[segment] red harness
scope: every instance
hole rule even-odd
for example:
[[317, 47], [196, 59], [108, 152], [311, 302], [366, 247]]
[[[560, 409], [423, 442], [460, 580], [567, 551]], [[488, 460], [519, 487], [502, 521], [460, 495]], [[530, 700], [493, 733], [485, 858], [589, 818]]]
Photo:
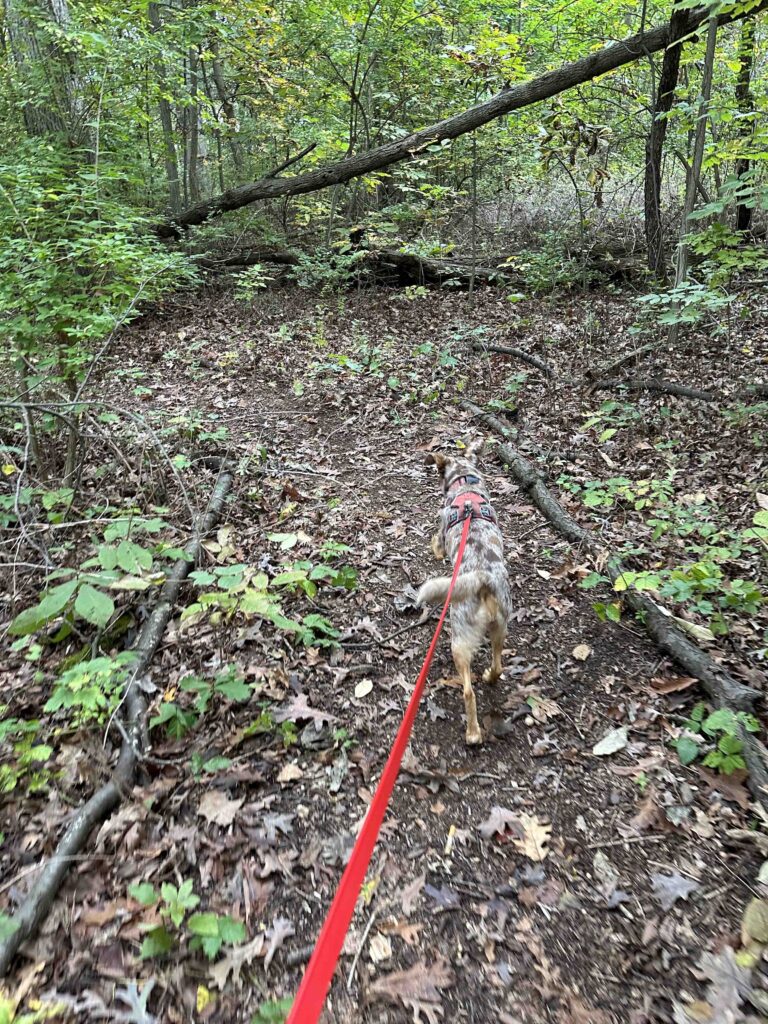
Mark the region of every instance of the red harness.
[[484, 496], [477, 492], [463, 492], [454, 498], [449, 508], [449, 518], [446, 529], [449, 529], [468, 518], [477, 519], [496, 524], [497, 518], [493, 509]]

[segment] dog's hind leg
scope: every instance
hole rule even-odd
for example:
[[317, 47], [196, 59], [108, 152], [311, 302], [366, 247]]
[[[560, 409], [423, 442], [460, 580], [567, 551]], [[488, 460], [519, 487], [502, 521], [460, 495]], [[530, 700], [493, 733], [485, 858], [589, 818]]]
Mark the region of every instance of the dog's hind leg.
[[460, 644], [452, 644], [452, 651], [453, 660], [460, 680], [462, 684], [467, 723], [466, 734], [466, 744], [475, 745], [482, 743], [482, 735], [477, 719], [476, 700], [471, 677], [471, 664], [472, 652], [467, 647]]
[[492, 661], [491, 666], [483, 673], [483, 682], [490, 683], [495, 683], [500, 677], [503, 671], [502, 664], [502, 653], [506, 632], [506, 624], [501, 618], [497, 617], [490, 622], [489, 627], [489, 633], [491, 642], [492, 656]]

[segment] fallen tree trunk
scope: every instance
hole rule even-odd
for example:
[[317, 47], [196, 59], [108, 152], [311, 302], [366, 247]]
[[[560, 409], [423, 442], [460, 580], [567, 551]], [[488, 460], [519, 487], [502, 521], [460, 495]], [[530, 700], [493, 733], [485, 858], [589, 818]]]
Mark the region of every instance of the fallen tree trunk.
[[[710, 7], [704, 6], [687, 11], [675, 25], [676, 36], [669, 23], [635, 34], [530, 80], [510, 86], [486, 101], [404, 137], [362, 153], [291, 178], [269, 177], [228, 190], [208, 200], [198, 203], [156, 228], [161, 237], [177, 237], [181, 229], [201, 224], [210, 218], [240, 208], [256, 201], [309, 193], [340, 184], [424, 152], [430, 147], [445, 140], [451, 140], [476, 129], [504, 115], [549, 98], [669, 46], [673, 42], [692, 32], [710, 16]], [[721, 15], [721, 24], [748, 16], [746, 11]], [[768, 0], [763, 0], [747, 12], [751, 18], [768, 5]]]
[[747, 385], [741, 390], [727, 394], [720, 393], [698, 389], [659, 379], [642, 380], [633, 378], [600, 380], [592, 385], [593, 389], [601, 389], [621, 387], [631, 391], [645, 391], [671, 395], [711, 403], [723, 403], [735, 400], [750, 400], [768, 395], [768, 385], [757, 383]]
[[501, 354], [510, 355], [533, 366], [538, 369], [547, 376], [551, 378], [555, 376], [555, 372], [551, 366], [537, 357], [517, 348], [484, 343], [480, 341], [471, 343], [473, 350], [483, 352], [492, 352]]
[[[657, 645], [689, 674], [699, 680], [706, 694], [716, 706], [736, 711], [750, 711], [761, 695], [758, 691], [739, 682], [712, 660], [708, 654], [696, 645], [677, 627], [669, 614], [649, 598], [629, 588], [622, 593], [622, 599], [631, 610], [636, 613]], [[533, 465], [505, 440], [496, 447], [501, 460], [524, 492], [555, 529], [571, 544], [606, 560], [605, 571], [614, 584], [627, 572], [619, 560], [609, 554], [589, 532], [581, 527], [554, 497]], [[762, 743], [741, 728], [744, 757], [750, 769], [749, 784], [754, 796], [768, 811], [768, 753]], [[504, 439], [509, 437], [507, 429], [498, 419], [467, 399], [458, 399], [458, 405]]]
[[108, 817], [120, 803], [133, 782], [137, 764], [142, 755], [146, 708], [138, 680], [146, 671], [163, 635], [178, 597], [183, 582], [200, 555], [202, 538], [215, 526], [232, 483], [232, 472], [222, 471], [212, 493], [206, 511], [194, 528], [193, 535], [163, 586], [156, 606], [144, 625], [135, 648], [138, 657], [132, 666], [132, 673], [124, 698], [127, 714], [127, 723], [117, 764], [110, 780], [103, 786], [75, 813], [54, 853], [48, 861], [20, 907], [11, 919], [12, 932], [0, 945], [0, 977], [5, 976], [21, 944], [34, 935], [50, 909], [71, 864], [85, 844], [94, 828]]
[[[471, 280], [489, 284], [508, 284], [511, 279], [508, 273], [493, 267], [473, 267], [469, 264], [453, 260], [429, 258], [393, 250], [358, 250], [361, 259], [354, 265], [356, 274], [369, 275], [374, 278], [393, 276], [400, 282], [405, 283], [443, 285], [451, 281], [465, 288]], [[265, 263], [273, 263], [286, 266], [298, 266], [301, 261], [297, 252], [269, 249], [248, 249], [219, 259], [205, 258], [198, 261], [199, 266], [212, 272], [223, 271]]]

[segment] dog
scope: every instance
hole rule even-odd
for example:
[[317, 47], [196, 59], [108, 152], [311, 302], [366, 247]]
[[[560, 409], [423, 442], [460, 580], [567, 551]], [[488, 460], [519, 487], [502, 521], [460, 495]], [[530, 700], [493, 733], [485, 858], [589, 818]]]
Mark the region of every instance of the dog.
[[[479, 443], [467, 448], [462, 457], [429, 455], [426, 463], [435, 465], [442, 480], [444, 501], [439, 530], [431, 539], [432, 552], [438, 561], [449, 555], [454, 565], [466, 514], [471, 514], [472, 518], [461, 568], [452, 594], [450, 611], [452, 656], [458, 677], [462, 685], [467, 720], [466, 741], [469, 745], [481, 744], [482, 736], [477, 717], [476, 700], [472, 684], [471, 663], [487, 635], [490, 639], [492, 655], [491, 665], [483, 675], [483, 682], [495, 683], [502, 674], [502, 654], [510, 608], [509, 580], [504, 558], [502, 536], [489, 500], [487, 487], [477, 468], [476, 457], [483, 444]], [[450, 584], [449, 576], [426, 581], [417, 593], [418, 605], [440, 604], [445, 601]]]

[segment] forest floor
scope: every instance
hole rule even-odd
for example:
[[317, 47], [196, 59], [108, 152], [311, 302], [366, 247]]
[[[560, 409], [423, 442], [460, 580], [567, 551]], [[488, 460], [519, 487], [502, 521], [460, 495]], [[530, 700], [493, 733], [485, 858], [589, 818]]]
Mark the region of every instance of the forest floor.
[[[632, 500], [585, 508], [582, 484], [616, 478], [669, 481], [676, 507], [735, 532], [749, 528], [768, 474], [764, 413], [646, 393], [591, 392], [584, 372], [647, 340], [628, 333], [637, 313], [628, 297], [604, 292], [511, 304], [501, 292], [417, 295], [381, 290], [331, 298], [276, 289], [245, 306], [226, 292], [179, 298], [133, 324], [111, 355], [110, 399], [149, 421], [183, 472], [192, 505], [203, 507], [215, 477], [200, 456], [225, 453], [239, 469], [205, 568], [235, 562], [272, 575], [301, 560], [351, 566], [358, 576], [352, 590], [321, 582], [317, 594], [285, 594], [286, 616], [319, 614], [339, 632], [336, 646], [306, 645], [262, 618], [174, 622], [152, 664], [153, 715], [163, 701], [189, 708], [195, 695], [178, 687], [189, 674], [209, 679], [233, 666], [251, 689], [247, 701], [215, 696], [195, 726], [177, 739], [154, 727], [152, 751], [130, 800], [103, 826], [65, 887], [38, 939], [26, 945], [17, 973], [32, 996], [65, 999], [72, 1020], [145, 1020], [124, 986], [156, 980], [148, 1005], [158, 1022], [269, 1020], [270, 1003], [294, 992], [391, 744], [432, 632], [407, 605], [411, 587], [446, 570], [433, 562], [428, 544], [442, 503], [437, 480], [424, 459], [484, 434], [451, 401], [456, 396], [517, 404], [513, 443], [535, 461], [564, 505], [614, 548], [633, 543], [650, 568], [682, 563], [688, 532], [656, 538]], [[363, 1023], [586, 1024], [761, 1020], [762, 982], [735, 962], [746, 903], [764, 892], [757, 880], [768, 844], [743, 778], [681, 764], [672, 744], [701, 692], [664, 657], [633, 618], [601, 622], [592, 605], [613, 597], [578, 585], [595, 567], [546, 524], [505, 473], [489, 445], [481, 459], [505, 540], [514, 603], [501, 682], [476, 688], [484, 745], [465, 747], [461, 691], [452, 684], [448, 638], [442, 639], [415, 730], [327, 1004], [326, 1021]], [[20, 787], [0, 804], [0, 901], [12, 901], [75, 807], [105, 776], [101, 734], [68, 732], [55, 745], [60, 777], [47, 795], [24, 796]], [[729, 393], [740, 382], [765, 381], [768, 362], [765, 310], [753, 299], [733, 335], [696, 334], [642, 357], [629, 372]], [[138, 949], [158, 909], [141, 907], [128, 886], [192, 880], [200, 909], [231, 915], [247, 925], [247, 946], [224, 950], [210, 964], [184, 940], [171, 954], [141, 960]], [[763, 606], [733, 619], [729, 634], [706, 646], [744, 682], [765, 685]], [[14, 716], [37, 714], [47, 692], [46, 676], [11, 654], [1, 683]], [[556, 367], [554, 380], [510, 357], [473, 352], [477, 340], [522, 347]], [[742, 578], [765, 582], [764, 564], [749, 553], [734, 557]], [[619, 745], [608, 755], [593, 750], [609, 733]], [[616, 404], [587, 427], [605, 400]]]

